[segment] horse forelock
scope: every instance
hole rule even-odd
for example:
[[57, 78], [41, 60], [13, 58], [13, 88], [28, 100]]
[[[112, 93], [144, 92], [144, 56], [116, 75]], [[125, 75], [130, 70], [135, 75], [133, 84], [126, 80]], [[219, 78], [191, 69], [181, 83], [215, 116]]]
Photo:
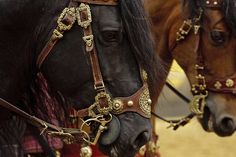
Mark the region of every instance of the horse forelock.
[[131, 43], [131, 46], [138, 62], [141, 66], [141, 67], [145, 69], [148, 74], [150, 86], [152, 92], [156, 92], [157, 88], [156, 88], [158, 83], [161, 82], [164, 77], [164, 69], [162, 66], [161, 60], [155, 55], [154, 41], [151, 35], [150, 24], [145, 12], [142, 0], [121, 0], [120, 3], [121, 14], [122, 18], [126, 31], [127, 34]]

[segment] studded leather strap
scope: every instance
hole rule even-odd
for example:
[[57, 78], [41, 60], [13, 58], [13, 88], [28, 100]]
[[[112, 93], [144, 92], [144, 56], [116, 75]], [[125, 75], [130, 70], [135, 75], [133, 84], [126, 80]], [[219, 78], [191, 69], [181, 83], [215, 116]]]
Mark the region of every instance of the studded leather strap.
[[[149, 93], [148, 88], [146, 82], [142, 87], [141, 89], [140, 89], [135, 93], [131, 96], [127, 97], [118, 97], [113, 100], [114, 101], [113, 105], [113, 109], [112, 113], [115, 114], [121, 114], [125, 112], [135, 112], [143, 116], [143, 117], [150, 118], [151, 116], [151, 101], [149, 98]], [[73, 116], [81, 118], [84, 117], [90, 116], [90, 112], [88, 108], [81, 110], [72, 113], [73, 115]]]
[[[52, 36], [51, 36], [49, 40], [46, 44], [42, 51], [40, 53], [37, 59], [36, 64], [38, 69], [40, 69], [42, 64], [47, 57], [50, 53], [52, 49], [58, 41], [58, 40], [62, 38], [65, 31], [67, 31], [68, 30], [63, 30], [58, 27], [54, 30], [54, 31]], [[85, 3], [89, 4], [104, 5], [118, 5], [118, 0], [73, 0], [69, 3], [68, 8], [75, 7], [79, 6], [78, 5], [78, 3]], [[75, 21], [75, 19], [67, 12], [61, 20], [60, 22], [65, 24], [69, 26], [69, 25], [73, 25]]]
[[229, 93], [236, 94], [236, 74], [235, 74], [231, 76], [226, 78], [212, 80], [209, 82], [207, 82], [207, 89], [210, 91], [225, 93]]
[[[89, 5], [85, 3], [97, 4], [98, 1], [99, 4], [110, 5], [117, 5], [117, 1], [113, 0], [72, 0], [67, 8], [63, 12], [60, 17], [58, 21], [58, 27], [53, 31], [55, 32], [50, 39], [40, 54], [37, 60], [37, 65], [39, 69], [43, 62], [59, 39], [63, 37], [63, 33], [68, 30], [72, 27], [77, 17], [78, 26], [79, 24], [83, 29], [84, 36], [83, 39], [85, 43], [85, 48], [88, 55], [89, 55], [94, 82], [94, 87], [98, 94], [95, 98], [96, 102], [90, 106], [95, 107], [95, 110], [100, 108], [99, 113], [94, 114], [106, 114], [110, 112], [116, 114], [120, 114], [129, 111], [136, 112], [145, 117], [150, 119], [151, 113], [151, 101], [149, 97], [149, 94], [146, 75], [142, 76], [144, 85], [136, 93], [129, 97], [125, 97], [115, 98], [112, 101], [110, 97], [106, 92], [100, 67], [96, 49], [94, 41], [93, 33], [91, 25], [92, 20], [91, 13]], [[92, 111], [91, 107], [86, 109], [78, 111], [78, 117], [84, 117], [88, 116], [95, 117], [90, 112]], [[80, 7], [78, 2], [86, 2], [80, 4]], [[142, 75], [144, 73], [141, 71]]]
[[105, 91], [105, 88], [101, 72], [98, 58], [97, 53], [97, 49], [96, 51], [94, 40], [92, 28], [91, 24], [90, 24], [92, 20], [90, 10], [89, 10], [86, 8], [82, 9], [78, 11], [80, 15], [80, 22], [81, 27], [83, 27], [84, 36], [83, 39], [85, 43], [86, 48], [86, 52], [87, 52], [90, 58], [90, 61], [92, 69], [94, 82], [94, 86], [95, 90], [100, 91]]
[[216, 8], [220, 8], [222, 4], [222, 0], [201, 0], [204, 2], [202, 2], [204, 7], [208, 8], [212, 8], [212, 9]]

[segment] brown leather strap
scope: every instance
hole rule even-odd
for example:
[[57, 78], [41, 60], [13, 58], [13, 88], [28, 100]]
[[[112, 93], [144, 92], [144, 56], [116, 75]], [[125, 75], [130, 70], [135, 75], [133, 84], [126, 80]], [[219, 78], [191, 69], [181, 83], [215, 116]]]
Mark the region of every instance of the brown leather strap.
[[236, 94], [236, 73], [232, 75], [232, 76], [224, 78], [211, 80], [212, 81], [207, 82], [207, 89], [210, 91], [225, 93], [229, 93]]
[[[43, 131], [40, 133], [48, 133], [54, 136], [62, 136], [70, 134], [73, 136], [75, 136], [78, 141], [82, 141], [83, 136], [84, 138], [84, 133], [82, 133], [80, 129], [68, 128], [63, 128], [49, 123], [36, 117], [31, 115], [16, 107], [10, 103], [1, 98], [0, 99], [0, 106], [9, 110], [10, 111], [15, 113], [23, 118], [29, 123]], [[59, 134], [51, 134], [52, 132], [57, 133]], [[64, 135], [62, 134], [65, 133]], [[63, 136], [62, 138], [64, 138]]]
[[120, 101], [123, 105], [122, 109], [118, 110], [113, 110], [114, 114], [120, 114], [126, 112], [135, 112], [143, 116], [143, 117], [150, 118], [151, 116], [151, 100], [146, 99], [149, 94], [148, 89], [148, 87], [146, 83], [144, 83], [144, 85], [135, 93], [131, 96], [127, 97], [119, 97], [114, 99], [114, 109], [116, 106], [116, 101], [118, 102]]
[[[62, 29], [58, 26], [57, 27], [54, 31], [52, 36], [51, 36], [49, 40], [46, 44], [43, 49], [40, 53], [37, 59], [36, 64], [39, 70], [42, 64], [46, 58], [50, 53], [55, 44], [59, 41], [58, 40], [62, 38], [64, 33], [67, 30]], [[81, 3], [93, 4], [100, 5], [118, 5], [118, 0], [71, 0], [68, 6], [68, 8], [75, 8], [78, 6], [78, 2]], [[73, 16], [72, 16], [67, 12], [64, 13], [66, 14], [62, 13], [61, 16], [63, 15], [59, 21], [58, 20], [58, 25], [62, 24], [69, 26], [71, 26], [74, 24], [75, 20]]]
[[[39, 55], [37, 59], [36, 64], [37, 68], [40, 69], [42, 65], [42, 64], [51, 51], [52, 49], [59, 39], [59, 38], [54, 37], [54, 34], [49, 40]], [[63, 32], [59, 32], [62, 34], [63, 34]]]
[[[105, 91], [104, 83], [103, 80], [102, 76], [98, 59], [96, 48], [95, 46], [93, 33], [91, 24], [89, 22], [89, 25], [84, 27], [83, 29], [84, 35], [83, 40], [84, 38], [86, 48], [86, 52], [89, 54], [92, 71], [93, 75], [94, 83], [94, 88], [98, 91]], [[81, 22], [88, 21], [90, 14], [91, 14], [90, 11], [91, 10], [85, 9], [79, 11]]]
[[118, 0], [72, 0], [76, 2], [91, 4], [100, 5], [118, 5]]
[[[71, 10], [68, 9], [71, 8], [76, 7], [78, 4], [74, 2], [70, 2], [68, 6], [68, 8], [65, 8], [57, 21], [58, 25], [56, 29], [54, 29], [53, 33], [49, 40], [44, 47], [38, 56], [36, 63], [37, 68], [40, 69], [42, 64], [51, 51], [54, 46], [58, 41], [58, 40], [62, 38], [65, 31], [69, 30], [73, 25], [75, 21], [75, 15], [71, 15]], [[67, 28], [64, 27], [66, 26]]]
[[[125, 112], [135, 112], [139, 114], [144, 117], [149, 118], [151, 117], [151, 102], [150, 98], [148, 101], [147, 96], [149, 95], [148, 90], [148, 86], [145, 82], [144, 85], [135, 93], [131, 96], [127, 97], [118, 97], [113, 100], [113, 108], [112, 113], [115, 114], [121, 114]], [[89, 116], [89, 108], [77, 111], [76, 116], [80, 118], [84, 117]]]

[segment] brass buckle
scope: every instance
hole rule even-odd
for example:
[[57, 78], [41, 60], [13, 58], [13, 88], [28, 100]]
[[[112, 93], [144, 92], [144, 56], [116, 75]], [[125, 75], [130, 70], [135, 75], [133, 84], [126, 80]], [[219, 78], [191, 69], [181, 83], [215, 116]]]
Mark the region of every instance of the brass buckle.
[[[113, 115], [109, 114], [109, 118], [106, 120], [103, 115], [98, 115], [94, 118], [91, 118], [85, 121], [84, 120], [80, 128], [82, 132], [85, 132], [88, 136], [86, 137], [88, 138], [84, 138], [82, 139], [90, 145], [90, 144], [92, 145], [96, 145], [103, 131], [104, 131], [108, 128], [107, 127], [106, 125], [112, 120], [112, 116]], [[86, 128], [86, 127], [90, 127], [91, 123], [92, 122], [96, 122], [100, 124], [97, 132], [94, 138], [91, 138], [89, 135], [89, 133], [87, 133]]]
[[[57, 21], [59, 30], [63, 31], [70, 30], [75, 22], [76, 18], [75, 8], [65, 8], [59, 17]], [[71, 16], [73, 20], [67, 24], [66, 24], [62, 22], [66, 15], [70, 15]]]
[[185, 36], [189, 34], [189, 33], [192, 28], [192, 21], [190, 20], [185, 20], [184, 22], [177, 33], [176, 41], [179, 41], [185, 39]]
[[94, 84], [94, 89], [97, 91], [104, 91], [105, 87], [103, 80], [100, 84]]
[[202, 116], [204, 112], [204, 108], [206, 104], [206, 100], [205, 100], [208, 95], [208, 93], [204, 94], [206, 95], [201, 94], [193, 96], [193, 97], [190, 103], [190, 111], [194, 113], [198, 116], [200, 117]]
[[63, 142], [67, 144], [71, 144], [76, 142], [76, 137], [70, 133], [65, 132], [62, 130], [58, 131], [48, 131], [47, 135], [48, 134], [50, 136], [56, 137], [60, 138]]
[[[110, 95], [105, 92], [101, 92], [97, 94], [95, 98], [95, 104], [96, 108], [101, 115], [107, 115], [112, 111], [113, 107], [113, 103], [112, 103]], [[100, 104], [100, 99], [106, 99], [104, 100], [108, 102], [107, 103], [108, 106], [104, 107], [101, 107]]]
[[[76, 8], [77, 16], [78, 25], [86, 29], [90, 24], [92, 21], [91, 11], [89, 5], [83, 3], [82, 2], [78, 8]], [[81, 14], [84, 10], [85, 13], [86, 11], [87, 19], [83, 19], [81, 18]]]

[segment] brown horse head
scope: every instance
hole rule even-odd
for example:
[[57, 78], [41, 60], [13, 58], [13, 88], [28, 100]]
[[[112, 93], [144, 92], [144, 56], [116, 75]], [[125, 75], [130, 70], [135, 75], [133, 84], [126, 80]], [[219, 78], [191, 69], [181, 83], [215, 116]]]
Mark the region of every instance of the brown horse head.
[[236, 99], [235, 95], [236, 87], [235, 82], [236, 63], [235, 59], [236, 43], [235, 31], [236, 19], [236, 2], [233, 0], [227, 0], [223, 1], [219, 0], [200, 0], [180, 1], [176, 0], [170, 1], [157, 1], [149, 1], [147, 5], [153, 24], [153, 29], [157, 46], [157, 52], [166, 63], [168, 71], [174, 58], [184, 70], [192, 87], [193, 98], [193, 102], [197, 108], [193, 109], [197, 114], [204, 113], [199, 118], [202, 125], [205, 130], [214, 130], [218, 135], [223, 136], [232, 135], [236, 127]]

